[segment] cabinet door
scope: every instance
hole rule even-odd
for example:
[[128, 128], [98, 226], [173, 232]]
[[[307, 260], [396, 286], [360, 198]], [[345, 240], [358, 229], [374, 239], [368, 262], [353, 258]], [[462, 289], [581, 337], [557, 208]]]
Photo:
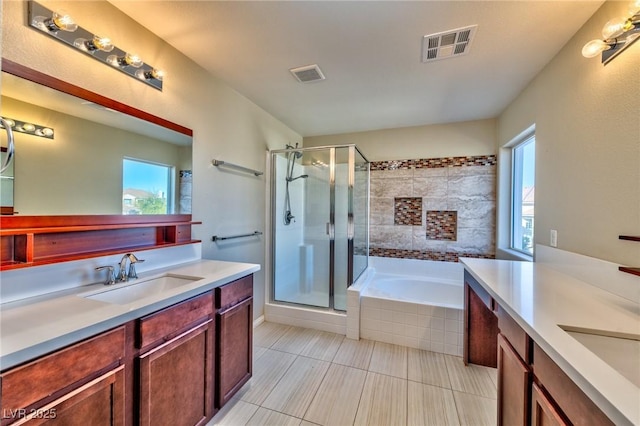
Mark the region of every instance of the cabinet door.
[[[16, 417], [24, 417], [20, 420], [10, 424], [19, 425], [25, 424], [30, 426], [41, 425], [47, 425], [84, 426], [88, 425], [107, 426], [121, 426], [125, 424], [125, 413], [124, 406], [125, 402], [124, 387], [124, 365], [99, 377], [38, 409], [26, 409], [23, 413], [25, 417], [16, 414]], [[7, 411], [3, 416], [12, 417]]]
[[218, 374], [216, 379], [217, 407], [222, 407], [252, 376], [252, 344], [253, 316], [252, 312], [253, 298], [249, 298], [236, 305], [217, 313], [217, 349], [216, 366]]
[[498, 365], [498, 425], [512, 426], [528, 424], [529, 406], [529, 386], [531, 375], [529, 368], [519, 357], [505, 338], [500, 333], [498, 336], [498, 351], [497, 355]]
[[532, 384], [532, 426], [565, 426], [570, 425], [563, 418], [555, 406], [535, 383]]
[[156, 425], [189, 426], [205, 424], [212, 417], [213, 403], [213, 320], [209, 320], [204, 323], [191, 329], [141, 356], [139, 360], [140, 378], [139, 425]]
[[496, 351], [498, 328], [498, 322], [496, 317], [491, 308], [492, 300], [489, 294], [467, 273], [465, 273], [464, 304], [464, 360], [465, 364], [471, 363], [495, 368], [497, 364]]

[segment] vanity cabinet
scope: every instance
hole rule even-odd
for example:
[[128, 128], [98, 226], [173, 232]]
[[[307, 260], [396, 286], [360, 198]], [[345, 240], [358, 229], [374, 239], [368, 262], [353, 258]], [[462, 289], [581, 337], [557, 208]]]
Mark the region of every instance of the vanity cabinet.
[[221, 407], [252, 377], [252, 359], [253, 347], [252, 342], [253, 320], [253, 276], [251, 275], [215, 289], [215, 300], [217, 328], [216, 333], [217, 340], [216, 357], [216, 369], [218, 373], [216, 379], [216, 406]]
[[190, 426], [205, 424], [213, 416], [214, 340], [213, 295], [209, 292], [167, 308], [138, 320], [137, 335], [137, 345], [141, 350], [137, 362], [139, 388], [138, 417], [140, 425], [152, 425], [165, 424]]
[[500, 306], [496, 305], [499, 333], [497, 337], [497, 357], [498, 377], [497, 390], [498, 424], [507, 426], [516, 425], [528, 425], [530, 418], [530, 403], [532, 371], [529, 364], [531, 359], [531, 339], [507, 313]]
[[[498, 367], [497, 399], [498, 425], [510, 426], [523, 425], [545, 426], [552, 425], [614, 425], [611, 421], [598, 407], [534, 341], [518, 324], [466, 270], [465, 273], [465, 313], [464, 362]], [[491, 365], [492, 357], [486, 353], [491, 351], [495, 353], [496, 365]], [[477, 348], [483, 344], [486, 348]]]
[[125, 381], [124, 377], [125, 339], [125, 327], [119, 327], [26, 364], [9, 370], [0, 374], [1, 386], [0, 396], [2, 416], [1, 424], [6, 425], [25, 420], [27, 424], [40, 424], [50, 422], [68, 425], [125, 425]]
[[495, 368], [497, 364], [497, 351], [496, 353], [498, 328], [497, 318], [494, 312], [494, 301], [487, 291], [465, 270], [464, 275], [464, 325], [463, 358], [465, 364], [471, 363]]
[[[590, 426], [615, 425], [599, 408], [562, 370], [538, 345], [533, 343], [533, 371], [535, 383], [539, 393], [544, 397], [538, 405], [549, 408], [550, 413], [554, 411], [558, 418], [565, 422], [559, 424], [570, 424]], [[554, 416], [543, 411], [543, 416], [537, 417], [544, 419]], [[538, 407], [533, 407], [535, 411]]]

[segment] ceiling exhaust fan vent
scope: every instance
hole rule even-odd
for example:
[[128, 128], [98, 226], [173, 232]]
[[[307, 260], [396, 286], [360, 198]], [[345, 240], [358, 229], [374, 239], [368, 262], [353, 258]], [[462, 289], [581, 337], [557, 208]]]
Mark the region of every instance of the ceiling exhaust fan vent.
[[477, 25], [474, 25], [423, 36], [422, 51], [422, 62], [424, 63], [463, 55], [468, 53], [472, 41], [475, 35], [477, 29]]
[[313, 82], [320, 81], [325, 79], [325, 77], [317, 64], [310, 65], [291, 69], [289, 70], [297, 80], [302, 83], [308, 83]]

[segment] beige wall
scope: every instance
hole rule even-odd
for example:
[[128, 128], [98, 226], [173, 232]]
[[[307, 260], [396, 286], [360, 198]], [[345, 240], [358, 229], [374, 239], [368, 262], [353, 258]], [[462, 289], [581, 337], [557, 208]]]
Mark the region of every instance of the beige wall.
[[496, 154], [496, 120], [492, 119], [481, 120], [380, 130], [345, 134], [309, 137], [304, 138], [304, 147], [346, 144], [356, 144], [369, 161], [374, 161], [447, 157]]
[[[549, 245], [550, 229], [558, 230], [558, 248], [615, 262], [640, 266], [640, 245], [618, 240], [618, 234], [640, 235], [640, 75], [640, 41], [604, 67], [598, 58], [587, 59], [581, 56], [581, 48], [589, 40], [600, 37], [602, 27], [610, 18], [626, 15], [626, 2], [607, 2], [599, 10], [498, 118], [498, 148], [502, 146], [532, 124], [536, 125], [536, 168], [535, 241], [540, 244]], [[504, 223], [506, 219], [503, 196], [499, 222]], [[501, 150], [499, 164], [503, 166], [506, 162], [506, 150]], [[501, 167], [500, 186], [504, 186], [505, 168]]]
[[301, 142], [302, 137], [200, 67], [107, 2], [70, 2], [44, 1], [40, 3], [51, 9], [65, 9], [83, 27], [95, 33], [110, 37], [119, 48], [134, 50], [147, 62], [168, 72], [162, 93], [71, 48], [27, 26], [26, 1], [3, 2], [2, 31], [2, 55], [6, 58], [193, 129], [193, 171], [194, 175], [193, 218], [204, 223], [194, 226], [195, 237], [203, 240], [203, 257], [263, 264], [263, 270], [257, 274], [254, 282], [255, 300], [254, 316], [261, 316], [264, 299], [264, 273], [265, 243], [262, 239], [240, 240], [233, 244], [217, 245], [211, 241], [211, 236], [265, 229], [265, 179], [225, 172], [211, 167], [210, 160], [216, 158], [258, 169], [264, 169], [266, 149], [281, 148], [287, 143]]

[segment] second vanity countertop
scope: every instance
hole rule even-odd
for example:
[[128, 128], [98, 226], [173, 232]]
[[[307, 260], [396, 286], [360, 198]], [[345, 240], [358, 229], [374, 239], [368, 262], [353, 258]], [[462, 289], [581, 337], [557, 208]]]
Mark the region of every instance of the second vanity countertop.
[[[105, 331], [134, 319], [141, 317], [228, 283], [260, 270], [260, 265], [255, 264], [206, 260], [196, 261], [139, 274], [139, 279], [131, 282], [115, 284], [109, 288], [101, 284], [84, 286], [10, 303], [0, 305], [0, 369], [4, 370]], [[199, 278], [179, 287], [170, 289], [124, 304], [109, 303], [82, 297], [85, 295], [111, 288], [122, 287], [166, 273]]]
[[462, 259], [465, 268], [556, 363], [616, 424], [640, 424], [640, 388], [623, 376], [563, 330], [561, 326], [634, 335], [640, 335], [640, 304], [613, 294], [538, 263], [497, 260], [473, 259]]

